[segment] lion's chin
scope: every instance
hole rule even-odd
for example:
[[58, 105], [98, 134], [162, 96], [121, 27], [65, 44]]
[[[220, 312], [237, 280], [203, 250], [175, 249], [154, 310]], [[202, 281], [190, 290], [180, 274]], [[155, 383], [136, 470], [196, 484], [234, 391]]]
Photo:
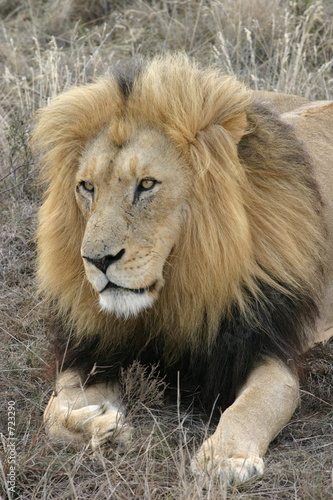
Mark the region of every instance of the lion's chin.
[[115, 314], [117, 317], [127, 319], [127, 318], [136, 316], [144, 310], [151, 307], [155, 301], [156, 298], [154, 294], [148, 291], [139, 294], [132, 291], [107, 289], [99, 294], [99, 300], [102, 311]]

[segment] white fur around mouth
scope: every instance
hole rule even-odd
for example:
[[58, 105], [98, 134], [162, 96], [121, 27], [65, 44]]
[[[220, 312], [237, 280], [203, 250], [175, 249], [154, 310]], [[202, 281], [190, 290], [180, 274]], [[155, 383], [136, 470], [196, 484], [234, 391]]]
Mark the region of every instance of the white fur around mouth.
[[155, 287], [154, 286], [143, 289], [132, 289], [115, 286], [106, 286], [103, 291], [99, 295], [99, 300], [102, 311], [115, 314], [118, 317], [127, 319], [127, 318], [136, 316], [144, 310], [152, 306], [156, 298], [148, 292]]

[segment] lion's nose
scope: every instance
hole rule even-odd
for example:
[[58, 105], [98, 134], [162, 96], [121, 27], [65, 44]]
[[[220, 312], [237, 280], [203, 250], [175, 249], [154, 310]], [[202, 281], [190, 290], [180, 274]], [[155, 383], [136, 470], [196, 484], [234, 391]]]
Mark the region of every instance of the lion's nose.
[[116, 255], [107, 255], [103, 257], [99, 258], [91, 258], [87, 256], [83, 256], [84, 259], [91, 263], [97, 268], [105, 274], [109, 266], [110, 265], [121, 259], [125, 252], [125, 249], [121, 249]]

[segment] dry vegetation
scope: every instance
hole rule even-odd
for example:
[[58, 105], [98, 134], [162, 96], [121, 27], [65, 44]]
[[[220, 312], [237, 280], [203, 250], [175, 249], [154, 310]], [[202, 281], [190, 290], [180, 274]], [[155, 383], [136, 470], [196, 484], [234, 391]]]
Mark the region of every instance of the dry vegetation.
[[[207, 431], [207, 423], [201, 415], [182, 404], [168, 404], [162, 401], [163, 384], [137, 366], [124, 376], [123, 384], [130, 409], [129, 418], [137, 429], [133, 445], [122, 454], [110, 449], [104, 456], [99, 453], [92, 457], [86, 449], [76, 451], [52, 446], [45, 437], [41, 422], [42, 412], [50, 392], [50, 385], [43, 380], [43, 372], [46, 365], [46, 324], [48, 314], [35, 291], [34, 274], [35, 247], [33, 239], [36, 211], [41, 196], [35, 182], [35, 165], [28, 146], [29, 131], [35, 110], [68, 86], [91, 81], [98, 75], [107, 73], [111, 64], [134, 55], [181, 49], [205, 63], [221, 66], [227, 72], [233, 71], [253, 88], [276, 90], [299, 94], [315, 99], [333, 98], [333, 11], [331, 2], [272, 0], [94, 0], [90, 2], [79, 0], [0, 0], [0, 72], [1, 78], [0, 111], [1, 315], [0, 430], [2, 434], [0, 446], [0, 497], [27, 499], [211, 499], [267, 499], [326, 500], [332, 497], [333, 345], [325, 352], [318, 348], [306, 359], [302, 405], [291, 422], [272, 444], [266, 459], [267, 468], [263, 478], [236, 489], [226, 490], [223, 484], [215, 483], [207, 490], [202, 490], [199, 479], [192, 477], [188, 469], [189, 457]], [[7, 451], [7, 402], [13, 400], [16, 408], [16, 496], [10, 494], [6, 480], [9, 464]]]

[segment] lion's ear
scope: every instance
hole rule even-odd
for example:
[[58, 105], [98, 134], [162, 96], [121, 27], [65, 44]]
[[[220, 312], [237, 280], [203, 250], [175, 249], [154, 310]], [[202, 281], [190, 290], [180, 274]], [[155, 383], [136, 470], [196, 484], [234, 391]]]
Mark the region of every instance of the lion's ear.
[[243, 136], [247, 127], [247, 117], [245, 112], [244, 112], [240, 114], [223, 123], [222, 125], [230, 134], [235, 143], [237, 145]]

